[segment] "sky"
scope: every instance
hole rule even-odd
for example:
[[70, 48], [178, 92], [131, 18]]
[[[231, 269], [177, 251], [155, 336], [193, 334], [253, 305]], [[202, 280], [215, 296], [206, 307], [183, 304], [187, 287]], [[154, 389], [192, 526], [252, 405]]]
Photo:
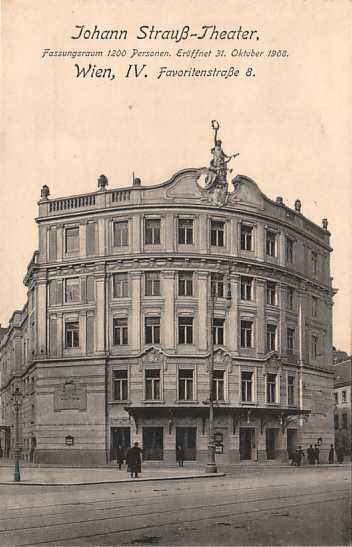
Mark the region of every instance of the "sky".
[[[332, 2], [321, 0], [222, 1], [166, 0], [114, 1], [4, 0], [1, 5], [2, 45], [1, 71], [2, 93], [0, 217], [0, 323], [5, 326], [13, 311], [23, 306], [27, 295], [22, 281], [33, 252], [37, 247], [37, 203], [42, 185], [48, 184], [52, 197], [95, 191], [100, 173], [108, 176], [110, 189], [131, 184], [133, 171], [146, 184], [161, 183], [183, 168], [205, 166], [209, 162], [212, 137], [210, 120], [218, 119], [224, 148], [227, 153], [240, 152], [233, 165], [234, 171], [251, 177], [269, 198], [283, 197], [286, 204], [292, 207], [296, 198], [302, 200], [302, 213], [320, 225], [322, 218], [328, 218], [333, 250], [331, 259], [333, 286], [338, 288], [334, 308], [334, 345], [349, 352], [351, 348], [351, 185], [351, 97], [350, 64], [351, 39], [348, 23], [351, 19], [352, 2], [346, 1]], [[163, 30], [181, 29], [187, 25], [196, 33], [204, 25], [216, 25], [216, 30], [244, 28], [257, 31], [258, 40], [201, 40], [193, 38], [177, 43], [164, 39], [138, 40], [137, 36], [141, 25]], [[241, 74], [230, 78], [157, 78], [161, 66], [182, 70], [192, 67], [205, 69], [234, 67]], [[72, 39], [78, 25], [88, 29], [128, 29], [127, 40]], [[55, 51], [80, 50], [104, 51], [102, 58], [41, 57], [45, 48]], [[90, 61], [97, 68], [111, 68], [115, 78], [76, 78], [77, 68], [88, 67]], [[212, 52], [209, 57], [194, 60], [175, 56], [178, 50], [186, 51], [195, 48]], [[125, 78], [129, 64], [146, 64], [147, 77]], [[170, 51], [170, 57], [129, 57], [133, 51]], [[231, 52], [242, 49], [264, 52], [259, 58], [234, 56]], [[287, 50], [287, 56], [269, 57], [270, 50]], [[121, 52], [113, 57], [107, 55], [109, 48]], [[244, 76], [250, 66], [256, 76]]]

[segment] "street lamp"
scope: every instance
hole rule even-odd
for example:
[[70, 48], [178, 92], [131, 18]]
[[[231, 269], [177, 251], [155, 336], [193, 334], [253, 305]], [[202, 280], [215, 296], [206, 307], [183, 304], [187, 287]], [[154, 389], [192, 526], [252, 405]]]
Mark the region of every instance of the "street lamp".
[[17, 386], [13, 394], [13, 403], [15, 411], [15, 458], [14, 481], [18, 483], [21, 479], [20, 475], [19, 458], [20, 454], [19, 441], [19, 409], [21, 404], [22, 394]]

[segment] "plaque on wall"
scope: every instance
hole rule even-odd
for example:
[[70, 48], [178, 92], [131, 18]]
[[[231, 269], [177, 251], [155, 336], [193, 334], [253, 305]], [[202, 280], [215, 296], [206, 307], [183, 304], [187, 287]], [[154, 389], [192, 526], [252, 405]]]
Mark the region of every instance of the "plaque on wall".
[[71, 380], [64, 383], [64, 384], [56, 388], [54, 392], [54, 411], [71, 410], [75, 410], [84, 411], [87, 407], [86, 386], [82, 385]]

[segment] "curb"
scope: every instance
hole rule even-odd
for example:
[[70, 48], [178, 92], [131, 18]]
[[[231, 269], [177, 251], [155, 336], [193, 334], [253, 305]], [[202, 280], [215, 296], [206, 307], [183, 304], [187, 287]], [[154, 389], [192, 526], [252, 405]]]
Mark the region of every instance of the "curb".
[[24, 482], [20, 481], [18, 482], [13, 481], [9, 481], [5, 482], [1, 481], [0, 485], [43, 486], [53, 487], [58, 486], [85, 486], [103, 484], [108, 484], [131, 483], [142, 482], [174, 480], [185, 480], [205, 478], [213, 478], [222, 477], [226, 476], [226, 473], [205, 473], [200, 475], [173, 476], [159, 477], [133, 478], [122, 479], [114, 480], [108, 480], [84, 482], [63, 482], [59, 483], [37, 482], [32, 481]]

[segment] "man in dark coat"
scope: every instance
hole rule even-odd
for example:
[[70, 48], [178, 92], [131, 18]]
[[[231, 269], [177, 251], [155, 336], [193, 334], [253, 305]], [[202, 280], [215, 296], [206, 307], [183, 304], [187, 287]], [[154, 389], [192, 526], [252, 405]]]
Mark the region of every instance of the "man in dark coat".
[[312, 444], [310, 444], [309, 448], [307, 450], [307, 455], [308, 461], [310, 465], [314, 464], [314, 450], [312, 446]]
[[329, 456], [328, 457], [328, 462], [329, 464], [333, 464], [334, 462], [334, 447], [332, 443], [330, 446]]
[[296, 464], [297, 466], [301, 466], [302, 461], [304, 457], [304, 450], [303, 452], [301, 445], [300, 447], [299, 445], [298, 450], [296, 450]]
[[319, 463], [319, 455], [320, 451], [318, 446], [319, 445], [315, 444], [314, 451], [314, 463], [320, 464]]
[[176, 460], [178, 464], [179, 467], [183, 467], [184, 461], [184, 451], [182, 446], [180, 445], [179, 444], [176, 448]]
[[141, 459], [142, 451], [138, 446], [138, 442], [135, 442], [133, 447], [128, 450], [126, 457], [126, 462], [131, 474], [131, 477], [135, 476], [136, 479], [138, 477], [138, 473], [141, 472], [141, 465], [142, 457]]

